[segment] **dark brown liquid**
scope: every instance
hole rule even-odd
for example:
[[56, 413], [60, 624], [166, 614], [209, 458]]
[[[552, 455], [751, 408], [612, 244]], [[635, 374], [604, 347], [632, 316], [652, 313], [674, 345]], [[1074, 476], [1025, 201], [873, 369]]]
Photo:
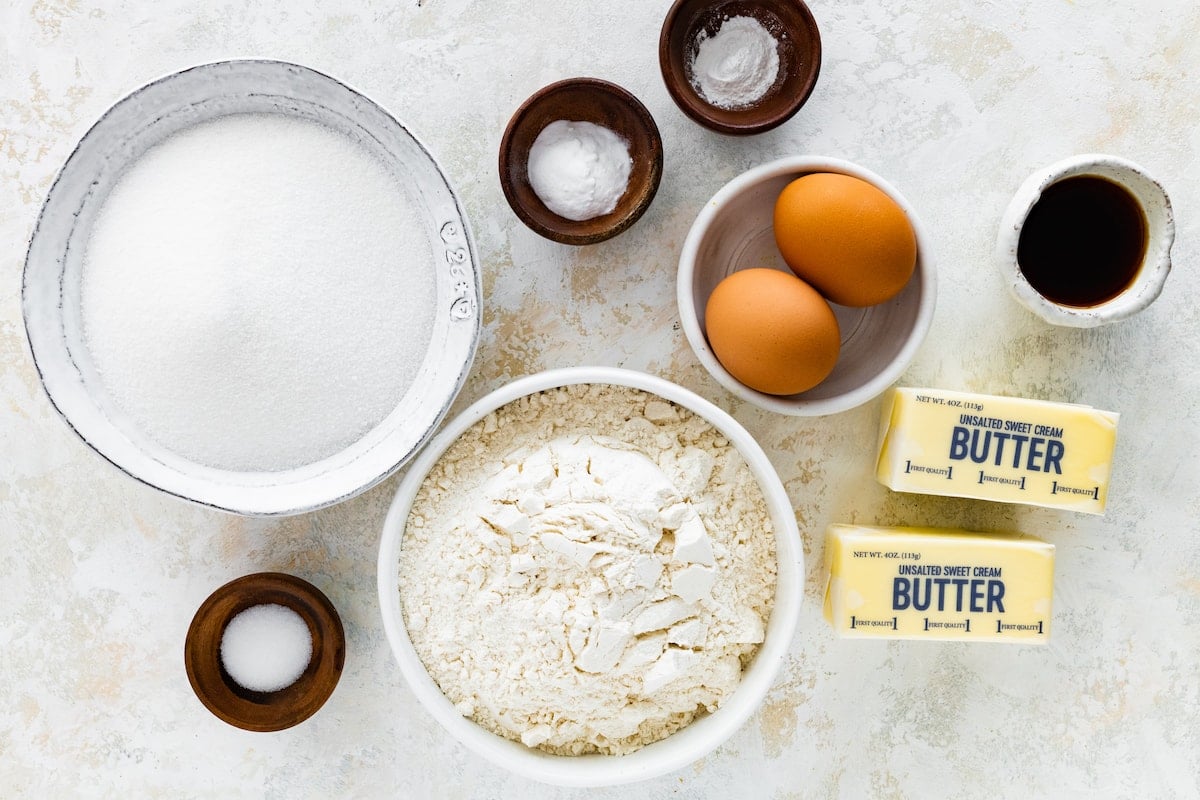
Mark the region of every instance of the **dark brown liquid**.
[[1144, 213], [1136, 199], [1123, 187], [1104, 178], [1085, 175], [1066, 179], [1048, 186], [1030, 212], [1020, 232], [1017, 257], [1019, 268], [1031, 286], [1044, 297], [1061, 305], [1080, 307], [1096, 306], [1114, 298], [1133, 282], [1141, 268], [1147, 245], [1147, 226]]

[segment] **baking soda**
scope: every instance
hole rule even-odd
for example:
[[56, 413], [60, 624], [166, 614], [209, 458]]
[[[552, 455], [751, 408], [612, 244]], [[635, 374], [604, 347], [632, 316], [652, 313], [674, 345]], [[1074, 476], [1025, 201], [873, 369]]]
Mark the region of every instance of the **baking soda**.
[[84, 258], [81, 297], [84, 340], [109, 397], [136, 427], [174, 454], [223, 470], [276, 471], [305, 465], [334, 454], [363, 436], [394, 408], [416, 376], [430, 341], [435, 302], [435, 270], [421, 212], [390, 168], [353, 139], [316, 122], [275, 114], [235, 114], [186, 128], [149, 150], [120, 177], [96, 218]]
[[305, 671], [312, 657], [312, 639], [310, 630], [301, 616], [290, 608], [277, 604], [261, 604], [246, 609], [233, 617], [223, 632], [220, 647], [222, 665], [231, 678], [240, 686], [251, 691], [266, 692], [278, 691], [294, 683]]
[[612, 212], [627, 189], [632, 169], [632, 160], [627, 143], [613, 131], [590, 122], [558, 120], [547, 125], [539, 134], [531, 147], [528, 162], [528, 174], [531, 187], [549, 210], [561, 217], [574, 221], [584, 221]]

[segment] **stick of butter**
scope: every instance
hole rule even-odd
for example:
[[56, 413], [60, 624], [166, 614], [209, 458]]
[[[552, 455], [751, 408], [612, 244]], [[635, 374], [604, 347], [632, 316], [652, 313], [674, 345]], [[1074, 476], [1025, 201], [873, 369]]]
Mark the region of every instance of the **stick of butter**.
[[892, 490], [1027, 504], [1097, 514], [1104, 513], [1119, 415], [1079, 405], [927, 389], [898, 388], [884, 404], [876, 469], [877, 479]]
[[1049, 638], [1053, 583], [1054, 545], [1019, 534], [986, 534], [928, 528], [888, 528], [834, 524], [827, 529], [824, 560], [828, 577], [824, 605], [824, 615], [842, 638], [882, 638], [990, 641], [1043, 645]]

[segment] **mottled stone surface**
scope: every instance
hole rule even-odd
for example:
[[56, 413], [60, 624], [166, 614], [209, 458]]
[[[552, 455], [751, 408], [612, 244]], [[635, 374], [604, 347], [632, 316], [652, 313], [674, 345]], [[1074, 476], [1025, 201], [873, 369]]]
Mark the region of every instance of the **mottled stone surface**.
[[[1200, 789], [1200, 315], [1200, 126], [1200, 7], [1185, 1], [1017, 0], [813, 1], [825, 44], [824, 70], [808, 106], [784, 127], [751, 139], [722, 138], [691, 123], [672, 105], [659, 77], [655, 47], [667, 0], [615, 3], [538, 0], [402, 0], [354, 3], [13, 0], [0, 6], [0, 549], [0, 794], [7, 796], [566, 798], [579, 793], [529, 783], [481, 760], [448, 738], [401, 681], [381, 630], [374, 583], [376, 540], [396, 479], [334, 509], [282, 521], [243, 520], [188, 506], [126, 479], [86, 448], [57, 417], [41, 390], [24, 338], [18, 297], [24, 249], [46, 190], [74, 142], [109, 104], [148, 79], [200, 62], [250, 54], [299, 61], [342, 78], [394, 112], [428, 144], [455, 183], [473, 222], [484, 273], [484, 333], [474, 370], [456, 408], [521, 374], [588, 362], [647, 370], [692, 388], [732, 412], [762, 442], [792, 496], [808, 556], [805, 606], [788, 661], [761, 711], [726, 745], [693, 766], [635, 787], [594, 792], [601, 798], [1199, 797]], [[783, 418], [738, 403], [702, 370], [677, 326], [673, 275], [681, 243], [702, 202], [739, 171], [780, 156], [802, 152], [847, 157], [885, 175], [918, 207], [935, 243], [941, 294], [933, 328], [904, 383], [1082, 402], [1123, 413], [1108, 516], [1100, 518], [970, 501], [891, 494], [870, 477], [878, 402], [822, 420]], [[951, 525], [1039, 533], [1059, 546], [1054, 639], [1046, 648], [840, 642], [819, 616], [821, 532], [830, 521]], [[1139, 161], [1168, 185], [1177, 213], [1176, 269], [1158, 303], [1136, 318], [1098, 331], [1052, 330], [1006, 296], [991, 257], [997, 222], [1012, 191], [1033, 168], [1084, 150], [1110, 152]], [[650, 107], [663, 133], [666, 161], [661, 190], [647, 215], [621, 238], [575, 250], [538, 239], [508, 211], [496, 175], [496, 149], [509, 114], [546, 82], [574, 75], [602, 76], [628, 87]], [[183, 635], [198, 604], [225, 580], [262, 569], [292, 572], [317, 584], [338, 605], [348, 634], [346, 670], [335, 695], [313, 719], [285, 733], [253, 734], [231, 729], [206, 712], [189, 689], [182, 661]]]

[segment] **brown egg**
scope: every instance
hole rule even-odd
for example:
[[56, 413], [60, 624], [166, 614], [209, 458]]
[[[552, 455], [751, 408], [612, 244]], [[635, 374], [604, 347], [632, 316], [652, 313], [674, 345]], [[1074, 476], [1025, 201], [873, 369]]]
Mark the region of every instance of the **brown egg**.
[[777, 199], [774, 212], [774, 231], [777, 244], [784, 259], [796, 275], [808, 282], [830, 301], [847, 306], [861, 307], [884, 302], [899, 293], [910, 279], [916, 264], [916, 240], [913, 228], [901, 207], [884, 192], [859, 178], [833, 173], [813, 173], [797, 179], [786, 186]]
[[829, 304], [814, 288], [787, 272], [757, 268], [735, 272], [721, 281], [709, 297], [705, 311], [706, 334], [717, 359], [738, 381], [755, 390], [772, 395], [788, 395], [803, 392], [817, 385], [833, 371], [840, 349], [840, 333], [837, 320]]

